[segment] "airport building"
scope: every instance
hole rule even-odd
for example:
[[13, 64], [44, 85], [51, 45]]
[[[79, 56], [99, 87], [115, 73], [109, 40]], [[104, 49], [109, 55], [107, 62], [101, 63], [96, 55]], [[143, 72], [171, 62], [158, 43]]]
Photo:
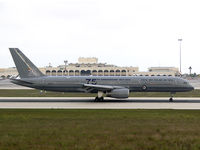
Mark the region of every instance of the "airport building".
[[[63, 61], [66, 63], [64, 65], [60, 65], [57, 67], [53, 67], [50, 65], [43, 67], [39, 68], [43, 73], [50, 76], [50, 75], [55, 76], [86, 76], [90, 75], [95, 76], [177, 76], [180, 74], [178, 68], [172, 67], [153, 67], [149, 68], [147, 72], [139, 72], [139, 68], [130, 66], [131, 67], [122, 67], [114, 65], [103, 63], [99, 63], [97, 58], [93, 57], [86, 58], [82, 57], [80, 57], [77, 63], [67, 63], [67, 61]], [[0, 68], [0, 77], [9, 77], [14, 75], [14, 76], [18, 75], [18, 73], [15, 67], [11, 67], [13, 68]]]

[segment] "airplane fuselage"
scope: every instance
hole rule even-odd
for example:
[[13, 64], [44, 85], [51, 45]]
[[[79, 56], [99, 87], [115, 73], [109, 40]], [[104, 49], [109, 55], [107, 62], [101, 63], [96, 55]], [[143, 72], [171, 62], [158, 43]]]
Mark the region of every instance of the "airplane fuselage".
[[[52, 91], [67, 92], [88, 92], [88, 88], [84, 88], [84, 84], [91, 85], [101, 85], [112, 86], [120, 88], [121, 87], [129, 89], [130, 92], [183, 92], [190, 91], [194, 89], [187, 81], [181, 78], [177, 77], [156, 76], [152, 77], [140, 76], [44, 76], [42, 77], [17, 79], [11, 80], [13, 83], [25, 86], [42, 90]], [[94, 93], [98, 92], [97, 90], [93, 89], [89, 92]]]

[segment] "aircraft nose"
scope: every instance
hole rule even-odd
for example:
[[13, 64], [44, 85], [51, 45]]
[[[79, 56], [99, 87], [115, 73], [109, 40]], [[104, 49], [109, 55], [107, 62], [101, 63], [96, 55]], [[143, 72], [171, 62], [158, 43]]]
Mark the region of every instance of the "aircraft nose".
[[190, 84], [188, 88], [190, 91], [194, 90], [194, 87], [191, 85]]

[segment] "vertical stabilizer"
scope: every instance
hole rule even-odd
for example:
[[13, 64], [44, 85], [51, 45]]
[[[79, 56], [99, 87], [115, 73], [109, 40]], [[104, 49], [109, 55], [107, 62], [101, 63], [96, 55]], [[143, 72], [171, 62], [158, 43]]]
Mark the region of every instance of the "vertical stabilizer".
[[29, 60], [18, 48], [9, 48], [10, 51], [12, 56], [17, 69], [19, 74], [21, 78], [25, 78], [40, 77], [45, 75]]

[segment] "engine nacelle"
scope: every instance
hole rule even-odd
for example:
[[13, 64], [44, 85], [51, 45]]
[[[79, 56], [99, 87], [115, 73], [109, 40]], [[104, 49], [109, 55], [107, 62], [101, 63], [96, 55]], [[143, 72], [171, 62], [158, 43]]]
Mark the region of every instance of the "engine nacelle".
[[107, 97], [118, 98], [128, 98], [129, 96], [129, 89], [125, 88], [121, 89], [114, 89], [110, 92], [107, 92], [106, 95]]

